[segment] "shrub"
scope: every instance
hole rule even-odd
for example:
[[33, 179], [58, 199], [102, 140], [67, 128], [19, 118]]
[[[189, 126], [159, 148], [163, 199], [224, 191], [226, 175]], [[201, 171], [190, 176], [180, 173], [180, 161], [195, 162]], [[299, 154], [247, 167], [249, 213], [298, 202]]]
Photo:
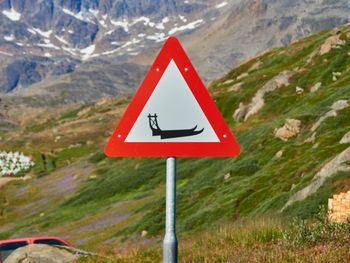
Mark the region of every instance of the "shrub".
[[327, 214], [327, 210], [322, 206], [316, 218], [317, 220], [316, 222], [312, 222], [297, 218], [293, 220], [289, 229], [283, 232], [283, 237], [289, 244], [293, 246], [314, 245], [331, 243], [342, 244], [350, 242], [350, 227], [349, 223], [337, 223], [329, 221]]

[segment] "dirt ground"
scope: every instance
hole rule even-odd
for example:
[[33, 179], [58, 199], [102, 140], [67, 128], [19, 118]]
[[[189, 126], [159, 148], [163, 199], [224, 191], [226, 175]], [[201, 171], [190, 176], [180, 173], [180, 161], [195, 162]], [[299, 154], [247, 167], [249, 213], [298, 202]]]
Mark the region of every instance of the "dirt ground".
[[19, 180], [23, 180], [22, 178], [18, 178], [4, 177], [5, 178], [0, 178], [0, 189], [8, 183], [12, 181]]

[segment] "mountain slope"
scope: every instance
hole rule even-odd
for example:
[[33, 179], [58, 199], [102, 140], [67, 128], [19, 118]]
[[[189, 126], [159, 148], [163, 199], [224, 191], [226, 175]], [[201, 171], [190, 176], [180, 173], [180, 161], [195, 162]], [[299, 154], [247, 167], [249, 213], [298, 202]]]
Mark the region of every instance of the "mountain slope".
[[293, 41], [325, 29], [329, 29], [348, 22], [347, 12], [349, 11], [349, 5], [347, 1], [287, 0], [288, 1], [265, 0], [250, 0], [246, 1], [230, 1], [230, 5], [223, 8], [227, 9], [223, 15], [217, 17], [209, 27], [203, 27], [194, 32], [193, 37], [189, 36], [188, 47], [191, 51], [202, 76], [207, 80], [211, 80], [220, 77], [229, 70], [243, 61], [259, 53], [272, 48], [286, 45]]
[[10, 92], [16, 89], [24, 88], [40, 81], [48, 77], [70, 73], [74, 71], [78, 65], [89, 59], [93, 59], [95, 64], [101, 64], [100, 56], [103, 60], [114, 55], [114, 63], [103, 62], [114, 65], [116, 61], [122, 63], [129, 58], [134, 56], [149, 47], [163, 41], [168, 34], [195, 29], [204, 22], [197, 17], [206, 15], [213, 7], [210, 1], [200, 1], [192, 2], [160, 0], [154, 1], [146, 1], [142, 0], [134, 1], [106, 1], [102, 0], [66, 1], [51, 0], [45, 1], [19, 0], [8, 0], [0, 2], [0, 22], [2, 26], [0, 30], [0, 59], [3, 63], [0, 72], [0, 92]]
[[[294, 43], [288, 47], [273, 49], [235, 68], [222, 78], [212, 83], [209, 89], [221, 112], [236, 136], [242, 148], [242, 154], [236, 158], [216, 158], [178, 159], [177, 204], [178, 231], [180, 235], [196, 232], [213, 225], [235, 221], [240, 218], [259, 216], [266, 213], [283, 215], [310, 218], [319, 211], [319, 205], [327, 205], [327, 200], [333, 193], [347, 190], [350, 186], [349, 160], [350, 140], [345, 138], [350, 129], [350, 78], [348, 72], [350, 68], [350, 25], [329, 31], [325, 31]], [[22, 125], [3, 133], [1, 147], [5, 150], [20, 150], [35, 156], [36, 166], [32, 173], [40, 176], [30, 182], [9, 186], [7, 191], [10, 201], [4, 218], [0, 219], [0, 238], [23, 235], [53, 234], [65, 237], [84, 249], [113, 248], [122, 241], [133, 243], [155, 242], [160, 239], [164, 224], [165, 160], [156, 158], [125, 158], [107, 159], [101, 150], [129, 101], [125, 98], [109, 98], [95, 104], [63, 110], [60, 114], [46, 110], [47, 119], [39, 115]], [[305, 191], [317, 181], [317, 187], [311, 187], [314, 191]], [[147, 237], [140, 238], [142, 231], [147, 231]]]
[[[178, 35], [191, 54], [191, 58], [199, 69], [200, 74], [206, 82], [221, 76], [231, 68], [247, 58], [272, 47], [284, 45], [312, 33], [348, 22], [349, 7], [346, 0], [332, 1], [293, 0], [283, 1], [267, 0], [229, 1], [203, 0], [199, 1], [165, 0], [148, 1], [142, 0], [115, 0], [111, 1], [101, 0], [68, 1], [54, 0], [43, 1], [21, 0], [8, 0], [0, 2], [0, 62], [0, 92], [10, 92], [14, 90], [21, 90], [54, 76], [69, 74], [79, 69], [82, 64], [110, 67], [127, 62], [144, 65], [150, 63], [161, 43], [170, 35]], [[92, 101], [98, 94], [92, 94]], [[41, 87], [45, 89], [45, 82]]]

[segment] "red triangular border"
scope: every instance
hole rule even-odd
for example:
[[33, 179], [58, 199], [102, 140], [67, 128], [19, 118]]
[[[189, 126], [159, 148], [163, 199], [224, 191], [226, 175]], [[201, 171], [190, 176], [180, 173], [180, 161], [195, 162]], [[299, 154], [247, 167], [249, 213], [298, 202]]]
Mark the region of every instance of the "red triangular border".
[[[109, 140], [105, 148], [105, 154], [110, 157], [134, 156], [153, 157], [189, 157], [220, 156], [237, 156], [240, 152], [240, 147], [220, 113], [192, 64], [178, 40], [174, 37], [170, 37], [165, 43], [146, 76], [133, 98], [121, 119], [116, 129]], [[168, 65], [172, 59], [173, 59], [191, 91], [218, 137], [221, 142], [123, 142], [126, 138], [144, 107], [160, 80]]]

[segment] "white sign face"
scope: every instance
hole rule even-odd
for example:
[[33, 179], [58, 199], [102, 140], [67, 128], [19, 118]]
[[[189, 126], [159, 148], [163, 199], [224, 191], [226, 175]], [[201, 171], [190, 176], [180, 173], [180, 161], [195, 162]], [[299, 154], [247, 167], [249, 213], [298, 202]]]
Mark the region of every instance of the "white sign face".
[[171, 60], [161, 79], [148, 100], [125, 140], [125, 142], [219, 142], [219, 139], [195, 98], [174, 61]]

